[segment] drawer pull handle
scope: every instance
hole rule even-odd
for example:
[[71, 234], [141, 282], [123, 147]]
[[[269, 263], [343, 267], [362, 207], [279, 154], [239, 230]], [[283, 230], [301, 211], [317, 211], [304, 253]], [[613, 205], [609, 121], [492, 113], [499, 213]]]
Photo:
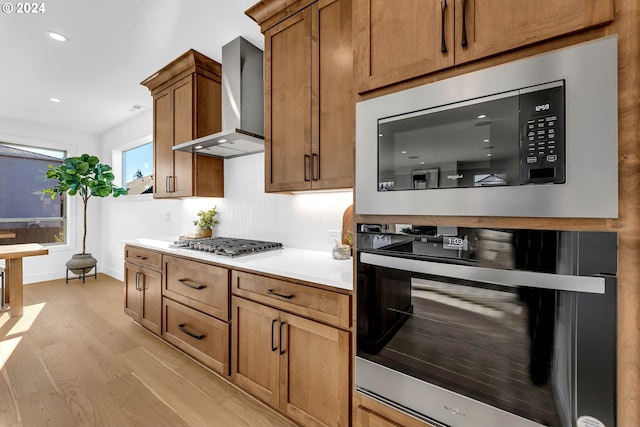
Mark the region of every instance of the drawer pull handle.
[[278, 349], [274, 344], [274, 326], [278, 321], [277, 319], [273, 319], [272, 321], [271, 332], [271, 348], [272, 352], [276, 351]]
[[199, 285], [185, 279], [179, 279], [176, 281], [188, 287], [196, 290], [200, 290], [205, 288], [207, 286], [203, 285]]
[[137, 255], [136, 256], [137, 259], [145, 260], [149, 259], [145, 256]]
[[205, 335], [203, 334], [196, 334], [189, 331], [184, 327], [187, 325], [183, 324], [179, 324], [178, 326], [179, 330], [188, 335], [198, 340], [201, 340], [205, 338]]
[[267, 293], [273, 295], [287, 299], [291, 299], [295, 296], [293, 294], [287, 295], [281, 294], [277, 292], [276, 293], [273, 289], [269, 289], [268, 288]]

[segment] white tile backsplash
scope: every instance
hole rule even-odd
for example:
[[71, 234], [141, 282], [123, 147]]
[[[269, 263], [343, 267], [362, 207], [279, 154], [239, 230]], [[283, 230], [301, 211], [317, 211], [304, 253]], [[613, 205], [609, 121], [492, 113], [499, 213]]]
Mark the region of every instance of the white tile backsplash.
[[225, 198], [201, 198], [185, 199], [183, 203], [182, 222], [183, 232], [193, 232], [194, 228], [192, 222], [195, 218], [198, 210], [218, 206], [217, 218], [220, 222], [214, 233], [221, 236], [279, 241], [288, 247], [325, 251], [330, 251], [334, 243], [329, 237], [329, 230], [341, 230], [343, 212], [353, 201], [353, 191], [304, 193], [288, 195], [276, 194], [268, 194], [264, 192], [264, 152], [232, 159], [225, 159]]

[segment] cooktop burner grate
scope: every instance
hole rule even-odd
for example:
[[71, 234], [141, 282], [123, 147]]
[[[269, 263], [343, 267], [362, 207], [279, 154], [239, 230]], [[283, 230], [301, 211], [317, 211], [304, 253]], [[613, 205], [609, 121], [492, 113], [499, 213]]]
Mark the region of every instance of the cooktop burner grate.
[[271, 250], [282, 249], [283, 245], [281, 243], [246, 239], [219, 237], [200, 239], [182, 240], [176, 241], [170, 246], [174, 248], [190, 249], [213, 253], [219, 255], [233, 257], [258, 253]]

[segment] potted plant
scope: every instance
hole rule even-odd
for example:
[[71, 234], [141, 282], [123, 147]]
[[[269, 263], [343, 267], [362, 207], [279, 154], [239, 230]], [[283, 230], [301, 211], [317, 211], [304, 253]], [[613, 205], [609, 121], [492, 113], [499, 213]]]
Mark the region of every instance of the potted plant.
[[62, 195], [66, 193], [72, 196], [79, 195], [82, 199], [84, 205], [83, 210], [83, 230], [82, 253], [73, 255], [71, 260], [66, 263], [67, 268], [76, 274], [84, 275], [92, 270], [97, 262], [91, 255], [86, 253], [87, 219], [87, 204], [89, 199], [94, 196], [99, 197], [118, 196], [128, 194], [126, 189], [118, 187], [113, 184], [114, 176], [109, 165], [100, 163], [98, 157], [86, 154], [76, 157], [69, 157], [56, 167], [49, 165], [46, 174], [46, 178], [55, 181], [55, 185], [44, 189], [41, 193], [51, 195], [51, 199], [55, 199], [56, 195]]
[[212, 228], [219, 223], [214, 219], [217, 213], [217, 208], [215, 205], [212, 209], [206, 210], [202, 210], [197, 213], [199, 219], [193, 221], [193, 224], [199, 228], [197, 235], [201, 237], [211, 237], [212, 233]]

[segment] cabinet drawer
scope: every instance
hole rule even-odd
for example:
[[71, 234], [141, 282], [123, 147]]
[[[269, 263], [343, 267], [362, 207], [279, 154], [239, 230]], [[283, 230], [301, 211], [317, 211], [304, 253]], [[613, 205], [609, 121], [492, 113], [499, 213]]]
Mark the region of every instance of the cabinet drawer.
[[163, 297], [163, 338], [215, 371], [226, 376], [230, 374], [229, 370], [230, 332], [229, 324], [197, 311], [184, 305]]
[[350, 327], [350, 295], [341, 294], [300, 284], [232, 270], [232, 292], [236, 295], [240, 296], [294, 313], [347, 329]]
[[146, 267], [158, 271], [162, 271], [162, 254], [160, 253], [145, 249], [127, 245], [125, 248], [125, 260], [133, 264]]
[[173, 257], [164, 256], [164, 272], [165, 278], [163, 290], [163, 295], [225, 321], [229, 321], [229, 269], [221, 268], [206, 264]]

